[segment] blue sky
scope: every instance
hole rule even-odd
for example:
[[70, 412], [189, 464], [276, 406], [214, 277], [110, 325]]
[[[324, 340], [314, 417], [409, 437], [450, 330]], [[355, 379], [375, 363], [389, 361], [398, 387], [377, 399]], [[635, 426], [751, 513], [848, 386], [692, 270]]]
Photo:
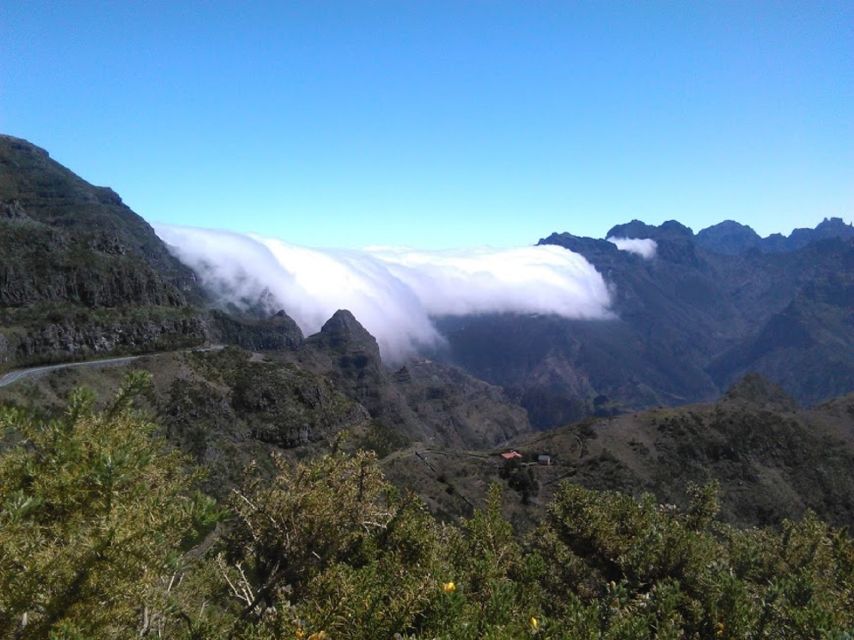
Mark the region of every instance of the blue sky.
[[501, 2], [497, 1], [299, 2], [0, 2], [0, 131], [32, 140], [92, 183], [113, 186], [131, 207], [149, 220], [255, 232], [317, 246], [407, 245], [426, 248], [523, 245], [558, 230], [600, 237], [614, 224], [637, 218], [653, 223], [676, 218], [697, 230], [729, 217], [752, 225], [762, 234], [814, 225], [827, 215], [851, 220], [854, 209], [854, 2]]

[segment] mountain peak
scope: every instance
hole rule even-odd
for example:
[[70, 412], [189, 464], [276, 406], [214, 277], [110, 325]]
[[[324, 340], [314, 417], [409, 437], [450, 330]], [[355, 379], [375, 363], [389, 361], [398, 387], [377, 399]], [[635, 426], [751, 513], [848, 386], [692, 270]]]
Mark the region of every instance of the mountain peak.
[[657, 240], [672, 238], [689, 238], [693, 237], [693, 233], [692, 229], [675, 220], [669, 220], [664, 222], [658, 226], [647, 224], [639, 220], [635, 219], [628, 223], [617, 225], [611, 228], [605, 237], [634, 238], [638, 238], [642, 239], [647, 238]]
[[779, 386], [756, 373], [748, 373], [730, 387], [724, 396], [725, 400], [745, 403], [764, 408], [772, 408], [778, 410], [795, 410], [798, 404]]
[[24, 152], [33, 154], [48, 158], [50, 157], [48, 151], [24, 139], [4, 134], [0, 134], [0, 147], [4, 147], [10, 152]]
[[793, 230], [789, 236], [777, 233], [762, 238], [750, 227], [731, 220], [727, 220], [702, 230], [696, 235], [696, 241], [699, 246], [711, 252], [726, 255], [739, 255], [756, 248], [763, 253], [779, 253], [799, 250], [817, 241], [835, 238], [847, 239], [854, 238], [854, 226], [846, 223], [839, 217], [826, 218], [814, 228], [798, 228]]
[[360, 352], [372, 360], [380, 361], [379, 347], [375, 338], [361, 324], [349, 310], [340, 309], [324, 324], [319, 333], [309, 338], [312, 342], [339, 353], [348, 353]]
[[726, 220], [702, 230], [697, 234], [697, 243], [707, 250], [726, 255], [735, 255], [740, 254], [760, 245], [762, 239], [751, 227], [732, 220]]

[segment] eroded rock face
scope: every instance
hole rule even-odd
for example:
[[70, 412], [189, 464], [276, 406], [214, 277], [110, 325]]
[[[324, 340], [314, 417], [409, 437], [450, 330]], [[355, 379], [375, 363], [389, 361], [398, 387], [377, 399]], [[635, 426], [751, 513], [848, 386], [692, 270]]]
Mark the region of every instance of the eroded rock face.
[[303, 334], [296, 322], [281, 310], [268, 318], [236, 317], [215, 309], [211, 312], [212, 326], [212, 339], [217, 342], [238, 346], [245, 349], [257, 351], [291, 350], [299, 348], [303, 342]]
[[505, 395], [501, 389], [471, 377], [458, 368], [421, 359], [411, 361], [396, 371], [389, 370], [383, 365], [376, 340], [348, 310], [338, 310], [319, 333], [308, 337], [297, 355], [300, 366], [325, 376], [349, 397], [364, 406], [377, 424], [406, 439], [450, 446], [469, 447], [489, 446], [530, 430], [526, 412]]
[[345, 389], [374, 415], [381, 410], [383, 390], [385, 384], [383, 368], [377, 341], [356, 319], [349, 310], [338, 310], [323, 326], [320, 332], [306, 339], [304, 353], [306, 362], [311, 366], [324, 372], [339, 386]]
[[358, 321], [349, 310], [338, 310], [323, 326], [320, 332], [310, 338], [310, 343], [348, 360], [354, 370], [380, 366], [381, 360], [378, 344], [376, 340]]
[[201, 316], [171, 317], [149, 320], [124, 318], [101, 322], [76, 323], [72, 320], [53, 323], [47, 323], [15, 336], [10, 340], [4, 337], [0, 343], [0, 363], [5, 350], [7, 354], [7, 363], [27, 364], [78, 359], [108, 354], [138, 353], [176, 349], [200, 345], [207, 340], [207, 325]]
[[0, 333], [0, 371], [7, 366], [11, 358], [9, 350], [9, 341], [3, 333]]
[[112, 189], [95, 187], [52, 160], [46, 152], [23, 140], [0, 135], [0, 327], [6, 327], [5, 366], [11, 366], [115, 352], [140, 352], [198, 343], [206, 337], [205, 320], [193, 310], [193, 304], [203, 299], [192, 271], [173, 258], [150, 226], [139, 216], [129, 209]]

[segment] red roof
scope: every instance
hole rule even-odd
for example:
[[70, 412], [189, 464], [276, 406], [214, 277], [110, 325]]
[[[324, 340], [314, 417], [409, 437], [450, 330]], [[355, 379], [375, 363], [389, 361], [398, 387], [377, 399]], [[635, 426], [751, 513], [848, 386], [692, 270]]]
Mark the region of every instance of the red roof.
[[522, 455], [518, 451], [512, 450], [508, 451], [500, 454], [503, 459], [507, 460], [511, 460], [517, 458], [522, 458]]

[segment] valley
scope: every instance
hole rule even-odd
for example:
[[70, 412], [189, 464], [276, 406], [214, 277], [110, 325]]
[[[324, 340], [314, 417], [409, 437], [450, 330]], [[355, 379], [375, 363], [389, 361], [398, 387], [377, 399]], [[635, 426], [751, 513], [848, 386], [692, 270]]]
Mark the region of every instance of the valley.
[[[114, 465], [133, 470], [164, 457], [163, 468], [145, 471], [122, 499], [134, 501], [153, 477], [171, 501], [153, 506], [173, 520], [147, 515], [168, 539], [191, 514], [202, 524], [181, 534], [192, 543], [175, 574], [200, 583], [196, 591], [146, 591], [180, 609], [215, 600], [217, 620], [184, 611], [183, 620], [217, 629], [210, 637], [267, 629], [258, 604], [235, 585], [263, 594], [283, 580], [321, 612], [317, 580], [350, 585], [335, 572], [372, 572], [385, 565], [395, 575], [417, 576], [423, 593], [453, 593], [454, 581], [435, 591], [436, 572], [457, 572], [470, 590], [492, 572], [469, 564], [487, 540], [504, 540], [490, 563], [512, 554], [513, 567], [495, 578], [514, 595], [478, 624], [530, 608], [552, 615], [555, 633], [580, 616], [591, 620], [613, 589], [628, 589], [622, 611], [631, 613], [689, 563], [706, 563], [686, 574], [688, 582], [703, 571], [737, 576], [757, 594], [767, 587], [742, 565], [743, 544], [762, 556], [767, 575], [786, 575], [777, 555], [802, 572], [816, 569], [787, 546], [793, 530], [821, 545], [842, 544], [854, 524], [854, 236], [838, 218], [780, 238], [757, 239], [747, 229], [727, 223], [695, 233], [675, 221], [655, 227], [634, 221], [607, 234], [643, 243], [644, 255], [598, 240], [556, 232], [539, 244], [563, 248], [604, 278], [612, 305], [603, 317], [566, 317], [556, 313], [467, 313], [429, 318], [440, 339], [418, 352], [387, 358], [375, 336], [348, 309], [338, 309], [308, 336], [264, 283], [252, 283], [253, 296], [229, 296], [209, 287], [112, 191], [90, 185], [25, 141], [3, 135], [0, 141], [0, 420], [4, 420], [0, 470], [19, 486], [3, 516], [27, 523], [31, 483], [65, 482], [57, 496], [111, 487]], [[672, 623], [697, 631], [712, 623], [691, 608], [708, 596], [689, 588]], [[333, 628], [327, 617], [285, 620], [279, 610], [269, 619], [294, 633], [308, 626]], [[14, 556], [39, 536], [13, 527], [7, 544]], [[384, 575], [377, 598], [406, 598], [391, 575]], [[376, 627], [374, 609], [345, 599], [367, 629]], [[2, 571], [0, 579], [29, 574], [34, 594], [46, 569]], [[425, 622], [463, 615], [428, 611], [434, 604], [413, 605]], [[672, 539], [681, 559], [670, 561], [667, 548], [644, 546], [664, 535]], [[133, 521], [116, 518], [110, 496], [101, 515], [117, 529]], [[562, 557], [553, 574], [539, 566], [543, 554]], [[727, 558], [720, 572], [703, 559], [709, 552]], [[244, 614], [234, 613], [226, 588], [244, 602]], [[401, 551], [382, 552], [392, 535], [401, 535]], [[26, 469], [64, 464], [41, 479]], [[779, 618], [800, 605], [793, 590]], [[59, 550], [41, 544], [51, 567]], [[752, 595], [737, 606], [757, 608], [760, 596]], [[388, 628], [418, 628], [417, 617]], [[833, 571], [844, 574], [843, 562], [833, 555]], [[326, 535], [328, 546], [305, 556]], [[354, 525], [367, 509], [373, 519]], [[535, 584], [541, 595], [524, 596]], [[128, 620], [140, 614], [129, 604]]]
[[[453, 519], [481, 503], [492, 480], [524, 489], [505, 494], [505, 504], [522, 529], [535, 522], [560, 479], [636, 495], [649, 490], [663, 502], [685, 503], [687, 482], [720, 482], [726, 519], [739, 524], [770, 524], [812, 509], [839, 526], [853, 523], [846, 474], [852, 468], [850, 394], [854, 386], [854, 230], [836, 218], [785, 237], [758, 240], [749, 228], [727, 222], [696, 234], [676, 221], [654, 227], [636, 221], [613, 228], [607, 237], [628, 237], [652, 244], [654, 254], [641, 256], [607, 241], [556, 233], [539, 242], [576, 252], [603, 274], [612, 290], [613, 317], [587, 320], [514, 313], [435, 317], [444, 344], [389, 367], [376, 340], [350, 311], [338, 310], [316, 334], [307, 337], [269, 291], [261, 298], [224, 303], [175, 258], [147, 224], [109, 190], [91, 186], [26, 141], [0, 137], [0, 202], [5, 213], [0, 219], [0, 362], [4, 368], [0, 400], [49, 409], [60, 406], [76, 385], [92, 386], [103, 399], [114, 394], [128, 368], [150, 371], [155, 385], [147, 403], [169, 440], [211, 472], [210, 488], [222, 496], [250, 461], [280, 451], [297, 459], [340, 446], [374, 448], [394, 482], [416, 491], [438, 513]], [[504, 448], [551, 454], [554, 464], [506, 469], [496, 456]], [[768, 393], [786, 399], [773, 406], [761, 405]], [[744, 402], [734, 404], [731, 395], [741, 388]], [[837, 417], [829, 420], [826, 407], [837, 407]], [[801, 453], [794, 460], [786, 452], [792, 446]]]

